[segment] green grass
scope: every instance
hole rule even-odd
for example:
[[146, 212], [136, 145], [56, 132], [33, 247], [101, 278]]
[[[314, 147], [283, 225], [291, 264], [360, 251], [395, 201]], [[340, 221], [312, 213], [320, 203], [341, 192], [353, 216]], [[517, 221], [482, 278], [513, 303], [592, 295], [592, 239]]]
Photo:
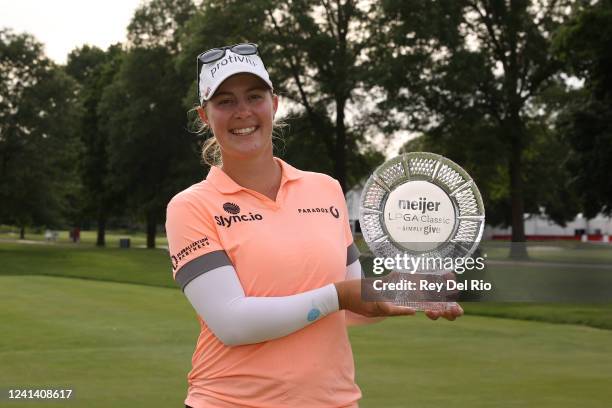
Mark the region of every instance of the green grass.
[[[155, 407], [180, 406], [186, 391], [186, 375], [199, 329], [193, 311], [172, 280], [168, 256], [166, 250], [96, 248], [92, 245], [4, 243], [0, 244], [0, 320], [4, 323], [0, 341], [0, 384], [5, 387], [67, 386], [75, 389], [75, 400], [64, 405], [79, 407], [106, 407], [110, 406]], [[357, 381], [365, 394], [360, 407], [447, 406], [451, 407], [528, 406], [555, 407], [602, 407], [608, 405], [608, 382], [612, 374], [612, 331], [595, 329], [588, 326], [612, 329], [612, 305], [584, 305], [463, 303], [467, 315], [454, 322], [431, 322], [421, 314], [412, 318], [390, 319], [373, 326], [351, 328], [350, 333], [356, 363]], [[9, 406], [36, 407], [41, 404], [19, 402]]]
[[[162, 407], [179, 406], [186, 390], [186, 375], [199, 329], [193, 311], [180, 291], [136, 285], [36, 276], [1, 276], [0, 281], [0, 296], [3, 306], [0, 310], [0, 319], [3, 323], [3, 333], [0, 339], [0, 383], [4, 387], [65, 387], [74, 389], [76, 400], [61, 405], [69, 407]], [[41, 403], [21, 403], [13, 404], [20, 407], [39, 407]]]
[[40, 245], [34, 244], [0, 243], [0, 275], [44, 275], [70, 277], [118, 282], [135, 283], [146, 285], [169, 287], [177, 287], [172, 278], [171, 265], [167, 251], [162, 249], [137, 249], [97, 248], [93, 246], [77, 245]]
[[[192, 309], [179, 290], [137, 285], [43, 276], [0, 276], [0, 320], [4, 323], [0, 340], [0, 384], [4, 387], [69, 387], [75, 390], [75, 400], [48, 406], [101, 408], [112, 407], [181, 407], [186, 389], [186, 375], [199, 329]], [[420, 314], [414, 317], [388, 319], [377, 325], [351, 328], [350, 333], [356, 364], [356, 377], [365, 397], [360, 402], [361, 408], [427, 407], [442, 406], [452, 408], [537, 406], [542, 407], [607, 407], [609, 403], [609, 380], [612, 376], [612, 331], [594, 329], [582, 326], [552, 324], [472, 316], [466, 316], [454, 322], [430, 321]], [[1, 401], [0, 405], [28, 408], [40, 407], [41, 403]]]
[[509, 303], [485, 303], [463, 302], [461, 304], [464, 309], [466, 314], [535, 321], [563, 324], [569, 324], [589, 326], [591, 327], [612, 330], [612, 304], [553, 304]]
[[577, 326], [568, 326], [471, 316], [466, 316], [454, 322], [439, 321], [431, 322], [419, 315], [415, 318], [387, 319], [379, 328], [367, 327], [352, 330], [351, 340], [355, 354], [358, 384], [362, 386], [364, 394], [362, 407], [542, 407], [606, 407], [609, 403], [609, 379], [612, 372], [612, 332]]

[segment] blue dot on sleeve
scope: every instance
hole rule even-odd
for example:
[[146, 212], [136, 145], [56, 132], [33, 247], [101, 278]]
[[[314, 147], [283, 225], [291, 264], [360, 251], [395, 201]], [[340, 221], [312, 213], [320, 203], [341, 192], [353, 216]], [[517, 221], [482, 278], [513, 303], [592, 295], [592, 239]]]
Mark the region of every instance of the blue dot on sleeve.
[[321, 314], [320, 310], [316, 308], [314, 308], [310, 310], [307, 317], [307, 320], [311, 322], [317, 319]]

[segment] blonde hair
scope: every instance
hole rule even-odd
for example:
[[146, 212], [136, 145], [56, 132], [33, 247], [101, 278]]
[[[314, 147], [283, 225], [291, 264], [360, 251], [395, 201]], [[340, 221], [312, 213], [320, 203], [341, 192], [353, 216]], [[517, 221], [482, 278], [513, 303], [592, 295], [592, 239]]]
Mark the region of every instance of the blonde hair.
[[[205, 101], [204, 104], [200, 106], [196, 106], [188, 111], [188, 117], [190, 117], [190, 126], [189, 130], [193, 133], [207, 137], [201, 144], [201, 158], [202, 164], [210, 166], [222, 166], [222, 158], [220, 146], [210, 127], [204, 122], [202, 120], [198, 112], [199, 108], [205, 109], [206, 103]], [[282, 120], [273, 119], [273, 126], [272, 134], [273, 146], [276, 148], [273, 140], [278, 140], [284, 144], [283, 131], [288, 125], [287, 123]]]

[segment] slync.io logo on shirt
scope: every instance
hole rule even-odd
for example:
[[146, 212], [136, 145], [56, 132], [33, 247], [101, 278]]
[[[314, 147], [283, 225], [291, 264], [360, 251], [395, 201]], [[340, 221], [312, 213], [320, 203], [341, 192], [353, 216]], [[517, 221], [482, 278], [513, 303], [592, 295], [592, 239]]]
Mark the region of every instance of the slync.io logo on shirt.
[[236, 223], [245, 222], [255, 221], [259, 221], [263, 220], [263, 216], [261, 214], [249, 212], [248, 215], [244, 214], [240, 215], [241, 208], [237, 204], [229, 202], [225, 202], [223, 206], [224, 211], [231, 215], [227, 216], [223, 215], [213, 217], [218, 225], [228, 228]]

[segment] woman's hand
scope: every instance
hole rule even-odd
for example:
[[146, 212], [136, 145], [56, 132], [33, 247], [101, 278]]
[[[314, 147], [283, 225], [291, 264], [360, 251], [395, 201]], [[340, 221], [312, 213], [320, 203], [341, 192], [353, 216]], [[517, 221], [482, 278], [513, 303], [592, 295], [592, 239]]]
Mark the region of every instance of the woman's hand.
[[[363, 301], [361, 297], [361, 279], [354, 279], [337, 282], [334, 284], [337, 291], [340, 310], [348, 310], [357, 314], [368, 317], [391, 316], [413, 315], [416, 313], [414, 309], [404, 306], [395, 305], [391, 302], [375, 301]], [[442, 310], [425, 310], [426, 316], [432, 320], [436, 320], [441, 317], [451, 321], [455, 320], [457, 317], [462, 316], [464, 312], [460, 305], [453, 303], [451, 306]]]
[[362, 300], [361, 295], [361, 279], [354, 279], [337, 282], [335, 284], [338, 296], [340, 310], [348, 310], [366, 317], [393, 316], [410, 315], [415, 315], [415, 310], [408, 307], [396, 305], [390, 302], [384, 302], [380, 301], [368, 302]]
[[442, 310], [426, 310], [425, 312], [426, 316], [432, 320], [437, 320], [440, 316], [450, 321], [452, 321], [464, 314], [462, 307], [458, 303], [454, 303], [449, 307]]

